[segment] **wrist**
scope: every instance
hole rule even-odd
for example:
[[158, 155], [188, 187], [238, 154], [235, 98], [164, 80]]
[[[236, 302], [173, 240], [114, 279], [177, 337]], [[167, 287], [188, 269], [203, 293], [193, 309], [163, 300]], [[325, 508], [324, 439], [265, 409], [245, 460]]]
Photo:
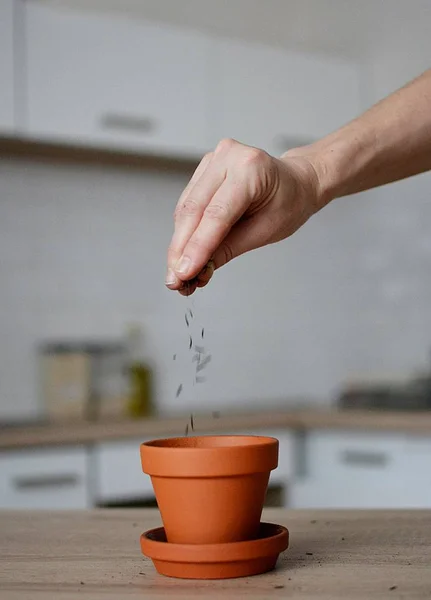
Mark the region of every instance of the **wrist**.
[[281, 160], [296, 170], [304, 181], [307, 179], [313, 190], [313, 204], [314, 212], [317, 212], [329, 203], [335, 196], [335, 184], [332, 163], [330, 153], [322, 147], [321, 142], [317, 142], [306, 146], [292, 149], [288, 151], [281, 156]]
[[325, 206], [335, 198], [349, 194], [349, 185], [355, 169], [355, 159], [359, 153], [359, 142], [354, 136], [352, 140], [348, 140], [341, 130], [307, 146], [290, 150], [282, 155], [282, 160], [291, 160], [300, 158], [307, 161], [315, 174], [316, 184], [316, 212]]

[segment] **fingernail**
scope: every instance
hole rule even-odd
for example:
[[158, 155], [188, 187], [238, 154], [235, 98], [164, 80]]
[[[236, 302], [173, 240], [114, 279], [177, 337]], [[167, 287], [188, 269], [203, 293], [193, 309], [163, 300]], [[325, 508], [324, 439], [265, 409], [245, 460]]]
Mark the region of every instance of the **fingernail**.
[[168, 268], [166, 275], [165, 282], [166, 285], [172, 285], [176, 283], [176, 277], [174, 272], [172, 269]]
[[191, 259], [187, 256], [183, 256], [179, 261], [176, 266], [176, 272], [182, 274], [187, 274], [191, 264]]

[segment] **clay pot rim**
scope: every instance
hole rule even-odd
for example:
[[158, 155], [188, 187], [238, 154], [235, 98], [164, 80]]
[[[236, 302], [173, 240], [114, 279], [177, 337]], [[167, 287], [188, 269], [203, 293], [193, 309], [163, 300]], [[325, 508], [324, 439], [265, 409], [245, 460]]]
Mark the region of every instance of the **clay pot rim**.
[[[208, 450], [228, 450], [234, 448], [242, 448], [259, 447], [279, 443], [276, 437], [248, 434], [218, 434], [216, 435], [201, 435], [186, 437], [185, 436], [156, 439], [145, 442], [141, 445], [145, 446], [157, 448], [161, 450], [176, 450], [181, 451], [190, 450], [202, 452]], [[234, 440], [243, 440], [245, 444], [211, 444], [211, 442], [221, 440], [225, 441]], [[208, 445], [197, 445], [197, 442], [201, 442], [208, 443]]]
[[269, 436], [245, 435], [206, 435], [190, 437], [180, 437], [157, 439], [142, 443], [140, 449], [142, 468], [144, 472], [152, 476], [167, 477], [223, 477], [268, 472], [276, 468], [278, 464], [278, 449], [279, 443], [277, 439]]
[[140, 539], [142, 553], [153, 560], [182, 563], [230, 563], [254, 560], [277, 555], [289, 547], [289, 530], [283, 526], [270, 523], [261, 523], [261, 529], [265, 532], [264, 537], [246, 541], [212, 544], [178, 544], [166, 542], [164, 527], [154, 528], [142, 534]]

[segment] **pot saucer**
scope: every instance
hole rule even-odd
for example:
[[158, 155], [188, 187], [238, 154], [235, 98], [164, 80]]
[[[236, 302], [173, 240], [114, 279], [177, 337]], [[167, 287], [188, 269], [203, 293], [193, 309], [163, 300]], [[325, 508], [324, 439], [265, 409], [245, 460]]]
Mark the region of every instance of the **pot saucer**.
[[166, 576], [189, 579], [223, 579], [255, 575], [272, 570], [275, 566], [280, 553], [288, 548], [289, 540], [289, 531], [284, 527], [279, 525], [261, 522], [257, 539], [239, 542], [212, 544], [176, 544], [167, 542], [164, 527], [150, 530], [141, 535], [141, 549], [143, 554], [151, 558], [157, 571], [161, 574]]

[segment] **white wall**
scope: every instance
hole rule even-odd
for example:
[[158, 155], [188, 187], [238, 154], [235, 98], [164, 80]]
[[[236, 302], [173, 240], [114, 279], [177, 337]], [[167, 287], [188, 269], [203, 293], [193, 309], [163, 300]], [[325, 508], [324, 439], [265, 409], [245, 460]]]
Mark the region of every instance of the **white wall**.
[[[380, 368], [394, 373], [419, 368], [429, 368], [431, 355], [431, 174], [427, 173], [371, 192], [364, 197], [363, 211], [365, 227], [363, 231], [364, 247], [358, 257], [358, 278], [362, 279], [366, 300], [361, 309], [364, 328], [361, 343], [369, 345], [367, 351], [363, 348], [358, 368], [367, 371]], [[431, 3], [426, 0], [416, 0], [413, 6], [403, 1], [392, 2], [380, 24], [379, 43], [366, 65], [368, 102], [372, 104], [431, 67]]]
[[[188, 175], [89, 167], [57, 166], [33, 162], [1, 160], [0, 171], [0, 417], [28, 417], [37, 413], [35, 343], [46, 337], [121, 336], [126, 322], [137, 319], [146, 327], [148, 346], [157, 368], [157, 398], [160, 409], [183, 410], [194, 404], [207, 411], [232, 402], [237, 407], [264, 404], [299, 394], [325, 402], [342, 376], [355, 365], [356, 320], [354, 315], [356, 295], [352, 234], [357, 216], [355, 199], [338, 202], [312, 219], [303, 230], [284, 243], [251, 253], [219, 271], [210, 287], [198, 294], [193, 302], [198, 319], [206, 329], [206, 348], [213, 356], [208, 382], [193, 392], [185, 381], [185, 394], [175, 401], [176, 386], [190, 376], [187, 332], [182, 316], [188, 301], [164, 288], [165, 254], [172, 227], [172, 211]], [[172, 362], [172, 353], [178, 352], [178, 362]]]

